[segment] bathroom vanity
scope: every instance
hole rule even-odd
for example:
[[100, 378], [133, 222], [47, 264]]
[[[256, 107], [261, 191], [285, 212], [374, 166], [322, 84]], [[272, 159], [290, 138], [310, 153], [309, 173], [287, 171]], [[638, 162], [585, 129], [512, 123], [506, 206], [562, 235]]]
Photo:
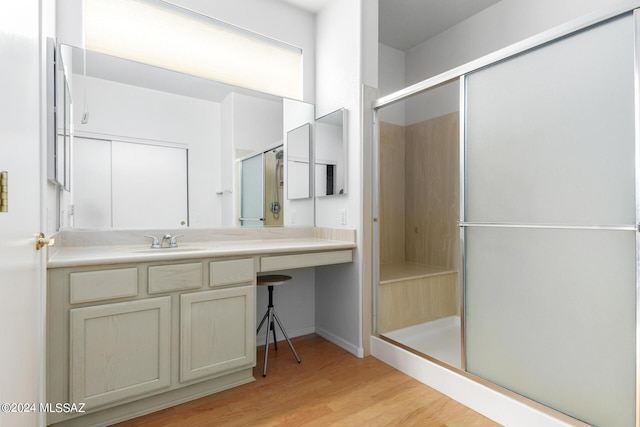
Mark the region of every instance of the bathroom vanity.
[[[245, 230], [209, 235], [190, 231], [178, 248], [151, 249], [147, 244], [105, 244], [104, 235], [113, 240], [113, 232], [99, 236], [75, 231], [61, 237], [62, 242], [50, 256], [48, 267], [48, 313], [47, 402], [83, 403], [84, 414], [49, 413], [47, 423], [58, 425], [87, 425], [106, 424], [126, 419], [253, 381], [252, 369], [256, 363], [256, 274], [263, 272], [352, 262], [356, 234], [350, 230], [340, 230], [332, 236], [333, 229], [283, 229], [279, 231]], [[120, 232], [143, 243], [142, 233]]]

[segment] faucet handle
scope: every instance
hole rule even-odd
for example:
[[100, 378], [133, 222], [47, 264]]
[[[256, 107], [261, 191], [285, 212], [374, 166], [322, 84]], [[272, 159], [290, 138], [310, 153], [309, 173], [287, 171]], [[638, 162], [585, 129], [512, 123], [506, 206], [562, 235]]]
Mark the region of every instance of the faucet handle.
[[144, 237], [150, 238], [154, 240], [152, 240], [151, 248], [159, 248], [161, 247], [160, 242], [159, 242], [157, 237], [153, 236], [145, 235]]
[[178, 246], [177, 243], [176, 239], [179, 237], [183, 237], [183, 235], [176, 235], [170, 238], [170, 242], [169, 246], [170, 248], [174, 248]]

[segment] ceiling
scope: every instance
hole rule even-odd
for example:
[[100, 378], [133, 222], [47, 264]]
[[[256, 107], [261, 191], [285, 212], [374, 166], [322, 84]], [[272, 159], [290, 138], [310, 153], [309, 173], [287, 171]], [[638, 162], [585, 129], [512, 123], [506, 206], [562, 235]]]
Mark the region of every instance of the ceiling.
[[[406, 51], [441, 32], [461, 22], [500, 1], [501, 0], [379, 0], [379, 42], [386, 45], [402, 51]], [[317, 13], [329, 0], [281, 0], [313, 13]]]

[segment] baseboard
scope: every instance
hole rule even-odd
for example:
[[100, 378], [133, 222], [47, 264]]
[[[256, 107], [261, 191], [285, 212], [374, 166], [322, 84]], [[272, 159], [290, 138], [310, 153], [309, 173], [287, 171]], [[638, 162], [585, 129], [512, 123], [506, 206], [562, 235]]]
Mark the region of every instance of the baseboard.
[[340, 337], [333, 334], [321, 328], [315, 328], [315, 333], [329, 341], [351, 353], [356, 356], [360, 358], [364, 358], [364, 350], [362, 347], [358, 347]]
[[435, 389], [466, 406], [504, 426], [531, 427], [564, 427], [580, 425], [586, 425], [579, 421], [561, 414], [557, 417], [551, 414], [551, 409], [546, 412], [528, 405], [524, 402], [509, 396], [462, 375], [376, 337], [371, 336], [371, 355], [430, 387]]

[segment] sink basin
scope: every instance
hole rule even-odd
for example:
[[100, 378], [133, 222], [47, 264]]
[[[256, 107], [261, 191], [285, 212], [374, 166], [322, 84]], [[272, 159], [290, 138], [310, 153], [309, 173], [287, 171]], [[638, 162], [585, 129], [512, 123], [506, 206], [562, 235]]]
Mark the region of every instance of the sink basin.
[[174, 248], [152, 248], [136, 250], [132, 252], [139, 253], [170, 253], [181, 252], [200, 251], [207, 250], [203, 247], [197, 247], [187, 246], [179, 247]]

